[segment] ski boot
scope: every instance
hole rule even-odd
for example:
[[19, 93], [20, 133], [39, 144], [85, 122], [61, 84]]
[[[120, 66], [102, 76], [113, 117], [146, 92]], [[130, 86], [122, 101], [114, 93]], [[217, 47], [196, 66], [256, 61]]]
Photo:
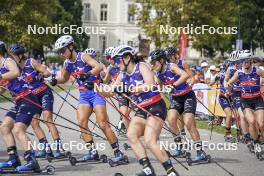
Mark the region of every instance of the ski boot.
[[30, 171], [37, 172], [41, 172], [40, 169], [40, 167], [35, 157], [35, 155], [34, 151], [29, 151], [31, 152], [28, 152], [24, 154], [24, 158], [27, 163], [24, 165], [16, 167], [16, 171], [19, 172]]
[[144, 167], [140, 173], [136, 174], [136, 176], [156, 176], [154, 169], [151, 165]]
[[127, 150], [131, 149], [131, 147], [128, 143], [124, 143], [123, 146], [125, 150]]
[[251, 138], [249, 133], [245, 134], [244, 133], [243, 140], [242, 142], [246, 144], [249, 144], [252, 139]]
[[203, 150], [199, 150], [198, 149], [197, 154], [194, 160], [192, 160], [191, 155], [188, 151], [186, 154], [186, 160], [189, 166], [192, 166], [192, 164], [201, 164], [210, 163], [211, 161], [211, 157], [210, 155], [206, 155], [206, 154]]
[[182, 140], [180, 136], [177, 136], [174, 140], [175, 144], [176, 142], [176, 147], [175, 152], [173, 156], [177, 158], [181, 158], [179, 157], [184, 158], [185, 158], [185, 156], [186, 152], [184, 151], [183, 151], [182, 147], [183, 149], [183, 145]]
[[250, 140], [250, 141], [247, 145], [248, 148], [251, 153], [255, 153], [255, 146], [252, 140]]
[[13, 169], [16, 168], [16, 167], [21, 165], [21, 162], [18, 156], [16, 156], [12, 158], [10, 157], [7, 161], [3, 162], [0, 162], [0, 169], [13, 168]]
[[253, 146], [255, 146], [255, 154], [258, 160], [259, 159], [260, 161], [264, 160], [264, 144], [257, 143]]
[[50, 153], [51, 150], [48, 152], [49, 154], [46, 155], [46, 157], [49, 163], [50, 161], [50, 164], [53, 160], [60, 161], [68, 160], [70, 158], [71, 154], [71, 152], [65, 152], [65, 151], [62, 146], [62, 144], [60, 140], [57, 140], [55, 141], [56, 145], [56, 150], [52, 153]]
[[44, 142], [39, 144], [42, 144], [44, 146], [42, 150], [38, 151], [35, 157], [38, 158], [46, 158], [47, 155], [52, 155], [52, 151], [50, 146], [46, 141]]
[[224, 137], [225, 142], [234, 143], [236, 143], [236, 138], [235, 138], [230, 134], [226, 134]]
[[114, 151], [114, 157], [113, 159], [109, 159], [108, 162], [111, 167], [114, 167], [120, 165], [127, 164], [129, 163], [128, 158], [127, 156], [122, 153], [119, 149], [118, 149]]

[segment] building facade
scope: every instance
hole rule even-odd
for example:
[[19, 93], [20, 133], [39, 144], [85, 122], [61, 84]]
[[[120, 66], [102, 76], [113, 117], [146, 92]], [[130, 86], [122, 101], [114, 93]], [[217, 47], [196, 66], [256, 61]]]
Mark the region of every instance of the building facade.
[[134, 4], [133, 0], [82, 0], [83, 8], [83, 15], [82, 19], [83, 23], [83, 27], [90, 27], [92, 32], [89, 36], [88, 42], [88, 46], [96, 49], [101, 54], [104, 50], [104, 49], [110, 46], [116, 46], [122, 44], [127, 44], [136, 47], [138, 44], [138, 36], [143, 35], [143, 31], [136, 25], [135, 17], [129, 13]]

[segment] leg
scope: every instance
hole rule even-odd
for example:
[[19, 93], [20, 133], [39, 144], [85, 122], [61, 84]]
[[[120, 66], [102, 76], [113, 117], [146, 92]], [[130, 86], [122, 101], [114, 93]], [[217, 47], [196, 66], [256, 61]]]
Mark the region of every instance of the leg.
[[12, 130], [14, 126], [15, 121], [14, 120], [13, 118], [6, 116], [2, 122], [1, 127], [0, 125], [0, 130], [4, 141], [7, 147], [14, 146], [16, 146], [15, 140], [13, 134], [12, 135]]
[[[80, 129], [82, 137], [82, 139], [86, 142], [92, 141], [93, 139], [91, 133], [90, 135], [88, 131], [87, 131], [88, 130], [89, 130], [88, 126], [88, 122], [90, 115], [91, 117], [92, 112], [92, 108], [88, 105], [84, 104], [80, 104], [77, 109], [77, 119], [79, 124], [81, 128]], [[86, 128], [87, 130], [86, 129], [85, 131]]]
[[226, 136], [231, 136], [231, 132], [232, 118], [232, 111], [230, 107], [226, 107], [224, 110], [224, 111], [226, 115], [225, 123], [226, 129]]
[[183, 116], [184, 123], [191, 136], [193, 140], [194, 141], [198, 141], [200, 140], [200, 136], [198, 131], [196, 127], [195, 118], [193, 113], [185, 113]]
[[249, 108], [245, 108], [244, 111], [244, 113], [249, 125], [249, 132], [252, 139], [256, 140], [257, 138], [257, 131], [256, 124], [256, 120], [253, 110]]
[[177, 110], [173, 109], [170, 109], [168, 112], [167, 119], [170, 129], [173, 133], [174, 137], [175, 136], [179, 135], [180, 132], [178, 127], [177, 122], [178, 117], [180, 117], [180, 115]]
[[138, 116], [134, 117], [133, 118], [130, 123], [127, 133], [127, 136], [132, 149], [136, 156], [138, 160], [143, 159], [141, 158], [146, 158], [147, 156], [145, 149], [140, 140], [140, 138], [144, 133], [146, 120], [140, 117], [136, 117]]
[[20, 122], [16, 122], [18, 123], [15, 123], [14, 128], [13, 130], [15, 135], [21, 144], [22, 148], [26, 151], [30, 150], [32, 149], [32, 145], [31, 141], [28, 136], [27, 137], [26, 131], [28, 127], [26, 124]]
[[43, 111], [43, 116], [45, 121], [50, 122], [52, 123], [46, 123], [47, 126], [50, 131], [50, 132], [52, 136], [53, 140], [55, 140], [59, 138], [59, 134], [57, 128], [53, 123], [53, 117], [51, 112], [49, 111]]
[[264, 131], [264, 110], [257, 110], [256, 112], [255, 110], [256, 120], [259, 127], [259, 129], [262, 135]]
[[40, 126], [40, 121], [38, 120], [40, 117], [39, 115], [35, 115], [33, 119], [32, 120], [31, 125], [34, 132], [39, 140], [45, 138], [46, 138], [45, 134], [43, 130]]

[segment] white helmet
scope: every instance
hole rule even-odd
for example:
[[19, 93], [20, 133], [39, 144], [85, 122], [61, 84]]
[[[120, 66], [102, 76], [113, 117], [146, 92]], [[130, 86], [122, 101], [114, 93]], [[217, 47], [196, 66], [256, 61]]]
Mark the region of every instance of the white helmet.
[[117, 57], [122, 57], [123, 55], [128, 53], [133, 55], [135, 54], [135, 50], [130, 46], [126, 45], [121, 45], [117, 47], [116, 47], [111, 56], [112, 58]]
[[91, 57], [95, 58], [97, 56], [96, 52], [94, 48], [88, 48], [84, 51], [87, 55], [88, 53]]
[[54, 48], [56, 51], [63, 48], [68, 46], [73, 43], [74, 43], [74, 40], [72, 36], [70, 35], [64, 35], [60, 37], [60, 39], [59, 37], [55, 43], [55, 48]]
[[106, 48], [104, 52], [104, 56], [111, 56], [111, 55], [113, 52], [115, 48], [116, 47], [109, 47], [107, 48]]
[[240, 54], [240, 51], [238, 50], [234, 50], [236, 51], [232, 51], [230, 55], [230, 59], [229, 57], [230, 61], [234, 61], [238, 59]]
[[241, 50], [239, 54], [239, 55], [238, 59], [241, 60], [246, 59], [250, 59], [252, 57], [252, 53], [248, 50]]

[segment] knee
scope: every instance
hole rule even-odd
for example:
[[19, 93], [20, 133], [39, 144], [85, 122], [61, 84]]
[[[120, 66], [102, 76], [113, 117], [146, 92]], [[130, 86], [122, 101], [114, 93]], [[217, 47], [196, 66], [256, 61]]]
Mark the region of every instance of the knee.
[[156, 141], [152, 138], [144, 138], [145, 145], [149, 148], [150, 148], [154, 147], [157, 143], [157, 141]]
[[39, 124], [39, 120], [35, 119], [32, 119], [31, 125], [33, 129], [34, 130], [40, 128]]
[[137, 135], [133, 132], [129, 130], [128, 129], [127, 136], [130, 144], [132, 144], [137, 143], [139, 139]]
[[12, 127], [9, 125], [4, 123], [0, 125], [0, 130], [2, 134], [3, 135], [4, 135], [11, 132], [12, 131]]
[[248, 118], [247, 120], [249, 124], [250, 126], [251, 124], [251, 126], [256, 124], [256, 119], [254, 118]]
[[23, 129], [17, 126], [15, 126], [13, 130], [14, 134], [14, 135], [18, 137], [22, 132], [23, 134]]
[[104, 120], [99, 122], [98, 123], [99, 127], [103, 130], [107, 129], [109, 126], [106, 120]]
[[264, 128], [264, 122], [263, 121], [259, 121], [258, 124], [259, 128], [262, 129]]

